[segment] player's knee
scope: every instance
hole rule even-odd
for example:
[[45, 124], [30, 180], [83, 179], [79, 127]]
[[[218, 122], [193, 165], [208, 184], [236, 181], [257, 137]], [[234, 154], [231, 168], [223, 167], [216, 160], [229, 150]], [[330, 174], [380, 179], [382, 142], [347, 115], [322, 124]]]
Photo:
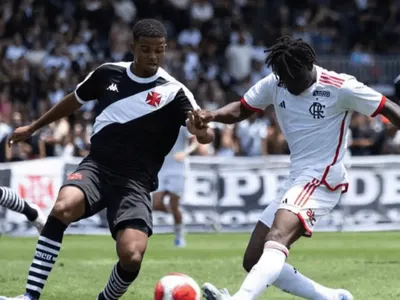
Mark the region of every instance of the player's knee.
[[158, 211], [164, 212], [168, 212], [168, 210], [164, 203], [160, 202], [154, 202], [153, 205], [153, 210]]
[[119, 252], [119, 260], [121, 265], [123, 269], [132, 272], [134, 272], [140, 269], [144, 254], [143, 252], [139, 250], [139, 247], [137, 247], [132, 243], [133, 244], [129, 245], [120, 251]]
[[285, 236], [282, 234], [281, 230], [280, 230], [276, 228], [271, 228], [270, 232], [267, 234], [266, 238], [266, 242], [268, 241], [272, 241], [277, 242], [282, 244], [286, 244]]
[[60, 201], [58, 200], [55, 204], [52, 210], [51, 215], [55, 217], [61, 221], [65, 224], [69, 224], [73, 222], [75, 220], [79, 218], [80, 217], [76, 217], [75, 218], [76, 214], [73, 207], [66, 201]]
[[60, 193], [55, 203], [51, 212], [51, 215], [55, 217], [61, 221], [65, 224], [69, 224], [83, 216], [85, 209], [85, 205], [84, 198], [78, 198], [73, 195], [68, 195], [65, 193]]

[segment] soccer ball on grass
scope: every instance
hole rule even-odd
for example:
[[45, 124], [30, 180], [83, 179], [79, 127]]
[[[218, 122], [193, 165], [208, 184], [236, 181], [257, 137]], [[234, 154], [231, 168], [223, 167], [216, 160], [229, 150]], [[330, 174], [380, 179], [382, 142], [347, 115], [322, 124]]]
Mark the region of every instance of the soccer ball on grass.
[[154, 300], [201, 300], [201, 293], [200, 288], [194, 279], [184, 274], [178, 273], [170, 273], [159, 280], [156, 286]]

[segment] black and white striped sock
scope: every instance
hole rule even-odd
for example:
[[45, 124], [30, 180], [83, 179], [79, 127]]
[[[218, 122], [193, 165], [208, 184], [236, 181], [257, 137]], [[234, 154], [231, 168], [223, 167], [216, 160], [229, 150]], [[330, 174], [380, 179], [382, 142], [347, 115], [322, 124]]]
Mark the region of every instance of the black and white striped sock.
[[53, 216], [49, 216], [46, 224], [43, 229], [38, 241], [33, 261], [29, 269], [26, 287], [26, 292], [35, 299], [39, 299], [48, 277], [54, 265], [60, 250], [64, 232], [67, 226]]
[[123, 270], [118, 262], [114, 267], [112, 271], [108, 282], [106, 286], [103, 290], [98, 297], [99, 300], [116, 300], [120, 298], [128, 289], [132, 282], [135, 280], [139, 273], [139, 271], [133, 272], [133, 273]]
[[29, 204], [20, 197], [18, 195], [15, 191], [7, 187], [0, 187], [0, 205], [4, 207], [13, 211], [18, 212], [23, 214], [27, 217], [29, 221], [34, 221], [38, 216], [38, 212], [33, 208], [29, 206]]

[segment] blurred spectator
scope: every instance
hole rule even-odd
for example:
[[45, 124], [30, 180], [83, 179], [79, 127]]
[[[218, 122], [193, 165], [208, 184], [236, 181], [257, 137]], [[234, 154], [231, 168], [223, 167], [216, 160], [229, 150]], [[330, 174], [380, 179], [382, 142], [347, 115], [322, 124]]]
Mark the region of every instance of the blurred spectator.
[[392, 125], [388, 119], [382, 116], [381, 115], [382, 124], [383, 122], [383, 127], [382, 136], [383, 140], [381, 144], [380, 154], [400, 154], [400, 131], [396, 130], [398, 129]]
[[23, 56], [26, 52], [27, 51], [26, 47], [22, 44], [22, 38], [20, 34], [15, 34], [13, 41], [13, 43], [8, 46], [6, 50], [6, 58], [12, 60], [17, 60]]
[[215, 141], [214, 145], [215, 151], [215, 155], [217, 156], [232, 157], [238, 154], [239, 150], [238, 140], [235, 134], [235, 130], [234, 126], [230, 125], [220, 126], [216, 128], [215, 133]]
[[373, 127], [373, 123], [369, 119], [369, 117], [362, 115], [358, 113], [355, 113], [350, 125], [350, 128], [352, 132], [352, 142], [350, 146], [351, 151], [352, 155], [369, 155], [378, 154], [379, 150], [376, 150], [380, 143], [377, 143], [377, 130]]
[[209, 1], [207, 0], [193, 0], [193, 4], [192, 4], [190, 13], [193, 20], [201, 22], [206, 22], [212, 19], [214, 12], [213, 7]]
[[250, 75], [253, 50], [251, 46], [246, 43], [245, 37], [242, 32], [239, 35], [238, 42], [234, 44], [230, 44], [227, 48], [226, 53], [227, 71], [229, 75], [233, 80], [235, 82], [239, 83], [246, 79]]
[[268, 132], [267, 128], [268, 124], [267, 120], [258, 114], [255, 113], [247, 119], [238, 124], [236, 128], [236, 134], [239, 140], [239, 153], [244, 156], [258, 156], [267, 155], [267, 143], [266, 141]]
[[354, 47], [354, 48], [351, 54], [351, 62], [355, 64], [364, 65], [373, 65], [374, 61], [374, 59], [370, 52], [365, 49], [367, 48], [360, 43], [357, 43]]
[[200, 44], [202, 37], [201, 32], [198, 27], [194, 22], [191, 22], [191, 24], [189, 28], [185, 29], [179, 34], [178, 39], [179, 45], [183, 47], [187, 46], [196, 47]]

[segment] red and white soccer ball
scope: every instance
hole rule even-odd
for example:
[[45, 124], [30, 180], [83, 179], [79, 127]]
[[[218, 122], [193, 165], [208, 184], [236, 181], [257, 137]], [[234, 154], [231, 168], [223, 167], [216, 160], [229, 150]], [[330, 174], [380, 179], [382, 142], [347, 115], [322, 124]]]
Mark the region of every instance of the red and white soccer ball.
[[161, 278], [157, 284], [155, 289], [155, 293], [154, 300], [201, 300], [201, 293], [200, 288], [194, 279], [184, 274], [178, 273], [171, 273]]

